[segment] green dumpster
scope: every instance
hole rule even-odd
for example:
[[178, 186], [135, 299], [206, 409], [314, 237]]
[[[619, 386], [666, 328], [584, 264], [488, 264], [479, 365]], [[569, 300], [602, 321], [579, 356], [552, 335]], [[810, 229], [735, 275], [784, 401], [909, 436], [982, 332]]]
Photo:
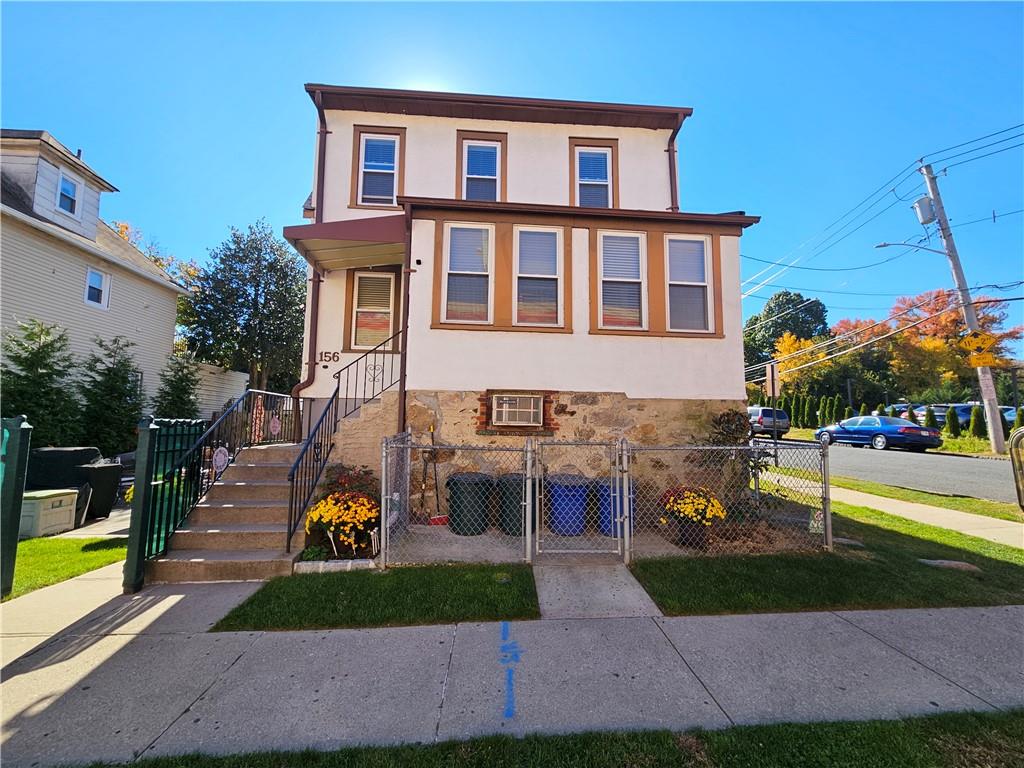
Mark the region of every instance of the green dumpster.
[[[520, 473], [507, 473], [497, 477], [495, 482], [498, 510], [499, 527], [506, 534], [512, 536], [523, 536], [523, 513], [525, 501], [524, 475]], [[531, 530], [536, 530], [536, 519], [534, 514], [536, 499], [534, 498], [528, 514], [531, 521]]]
[[454, 473], [447, 479], [445, 486], [448, 493], [448, 524], [452, 533], [462, 536], [472, 536], [481, 535], [487, 530], [493, 501], [494, 485], [490, 477], [484, 473]]

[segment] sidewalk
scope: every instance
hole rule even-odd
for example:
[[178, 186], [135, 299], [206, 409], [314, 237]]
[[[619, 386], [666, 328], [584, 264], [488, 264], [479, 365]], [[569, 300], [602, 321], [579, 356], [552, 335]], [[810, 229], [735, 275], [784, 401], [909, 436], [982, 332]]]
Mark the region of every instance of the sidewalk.
[[864, 506], [919, 522], [955, 531], [1013, 547], [1024, 548], [1024, 524], [917, 503], [888, 498], [862, 492], [831, 486], [830, 491], [831, 499], [857, 506]]
[[328, 749], [361, 743], [424, 743], [498, 733], [555, 733], [601, 729], [720, 728], [734, 724], [841, 719], [892, 718], [949, 710], [1024, 707], [1024, 606], [933, 610], [864, 611], [670, 618], [648, 616], [281, 633], [207, 633], [208, 627], [260, 585], [253, 583], [170, 585], [149, 588], [134, 596], [117, 595], [70, 621], [55, 620], [54, 599], [67, 607], [84, 586], [81, 577], [50, 588], [48, 611], [33, 610], [27, 595], [2, 606], [4, 659], [31, 651], [3, 667], [3, 748], [4, 766], [47, 765], [195, 752], [234, 753], [262, 750]]

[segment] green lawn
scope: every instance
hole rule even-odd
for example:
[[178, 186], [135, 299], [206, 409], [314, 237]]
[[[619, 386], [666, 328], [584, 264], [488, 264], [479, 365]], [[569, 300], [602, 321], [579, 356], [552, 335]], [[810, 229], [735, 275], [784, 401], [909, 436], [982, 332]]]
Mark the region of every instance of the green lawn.
[[262, 753], [221, 757], [191, 756], [139, 760], [134, 764], [146, 768], [399, 768], [690, 768], [992, 768], [1024, 765], [1024, 712], [1015, 711], [986, 714], [958, 713], [903, 720], [737, 727], [719, 731], [603, 733], [518, 738], [499, 736], [431, 745], [350, 748], [331, 752]]
[[84, 539], [49, 537], [30, 539], [19, 542], [16, 558], [12, 593], [3, 600], [14, 598], [39, 588], [54, 584], [124, 559], [126, 555], [127, 539], [88, 538]]
[[504, 565], [450, 565], [390, 568], [385, 571], [361, 571], [323, 574], [303, 574], [273, 579], [214, 626], [213, 631], [288, 630], [433, 624], [463, 621], [487, 621], [540, 618], [532, 570], [526, 565]]
[[[840, 609], [959, 606], [1017, 604], [1024, 602], [1024, 551], [865, 508], [833, 503], [834, 534], [863, 541], [865, 549], [847, 548], [837, 544], [835, 553], [801, 553], [703, 558], [672, 558], [637, 560], [631, 570], [666, 615], [684, 615]], [[937, 569], [917, 562], [918, 558], [962, 560], [981, 567], [982, 573]]]
[[974, 498], [970, 497], [939, 494], [887, 485], [875, 482], [832, 475], [830, 479], [831, 485], [890, 498], [950, 509], [994, 518], [1024, 523], [1024, 514], [1016, 504]]

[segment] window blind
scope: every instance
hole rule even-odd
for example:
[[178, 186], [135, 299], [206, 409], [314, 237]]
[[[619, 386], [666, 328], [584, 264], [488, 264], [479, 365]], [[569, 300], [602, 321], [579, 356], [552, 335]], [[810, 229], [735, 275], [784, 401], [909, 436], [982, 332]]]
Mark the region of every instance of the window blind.
[[602, 325], [607, 327], [628, 328], [643, 328], [643, 281], [640, 237], [628, 235], [602, 235], [601, 249], [602, 263], [601, 287], [602, 303]]
[[580, 181], [603, 182], [608, 182], [608, 153], [603, 151], [579, 151], [578, 156], [578, 177]]
[[467, 157], [467, 175], [474, 176], [497, 177], [497, 147], [492, 145], [468, 145], [466, 149]]
[[489, 318], [489, 231], [481, 228], [451, 227], [449, 234], [448, 268], [445, 319], [451, 321], [486, 322]]
[[361, 202], [372, 204], [393, 204], [395, 197], [396, 156], [397, 138], [376, 138], [368, 137], [363, 139], [363, 158]]
[[668, 268], [669, 294], [668, 321], [670, 330], [709, 330], [709, 324], [705, 242], [700, 240], [669, 239], [668, 244]]
[[607, 279], [626, 279], [637, 280], [641, 279], [640, 266], [640, 242], [638, 237], [634, 236], [604, 235], [602, 248], [603, 270], [603, 277]]
[[373, 347], [384, 341], [391, 335], [392, 321], [393, 277], [386, 275], [357, 275], [355, 289], [355, 312], [353, 345], [359, 347]]
[[703, 241], [671, 239], [668, 243], [669, 249], [669, 278], [670, 282], [705, 283], [705, 250]]

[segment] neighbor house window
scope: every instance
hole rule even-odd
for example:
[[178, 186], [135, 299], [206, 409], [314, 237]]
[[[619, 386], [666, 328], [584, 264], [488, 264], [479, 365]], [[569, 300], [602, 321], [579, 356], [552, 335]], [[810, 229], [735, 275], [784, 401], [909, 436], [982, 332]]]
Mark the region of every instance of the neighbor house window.
[[598, 252], [600, 281], [599, 292], [600, 328], [625, 329], [642, 329], [646, 327], [646, 254], [644, 236], [638, 233], [602, 233], [598, 235]]
[[688, 238], [668, 236], [666, 242], [668, 285], [668, 330], [673, 331], [711, 331], [709, 309], [710, 299], [708, 270], [708, 241], [704, 238]]
[[57, 207], [61, 210], [70, 215], [77, 218], [80, 216], [79, 205], [80, 207], [80, 195], [81, 183], [62, 172], [59, 176], [58, 184]]
[[495, 142], [464, 141], [463, 146], [463, 166], [464, 170], [463, 189], [463, 198], [467, 200], [488, 201], [497, 201], [500, 178], [501, 158], [500, 160], [501, 145]]
[[443, 301], [445, 322], [490, 323], [493, 291], [492, 273], [494, 260], [493, 243], [494, 230], [491, 225], [449, 224], [445, 227]]
[[514, 266], [515, 284], [514, 323], [520, 325], [537, 325], [556, 326], [561, 324], [561, 297], [562, 229], [517, 227], [514, 231]]
[[491, 409], [491, 425], [496, 426], [523, 426], [538, 427], [543, 426], [543, 395], [508, 394], [499, 393], [492, 396]]
[[359, 187], [358, 200], [361, 205], [375, 205], [392, 206], [396, 205], [399, 153], [399, 136], [364, 133], [360, 135]]
[[97, 307], [106, 309], [109, 304], [109, 297], [110, 275], [88, 267], [85, 294], [84, 298], [86, 303]]
[[387, 340], [392, 335], [393, 321], [394, 281], [395, 277], [394, 273], [372, 272], [355, 273], [353, 299], [352, 348], [372, 348]]
[[597, 208], [609, 208], [613, 206], [612, 183], [612, 147], [575, 147], [575, 175], [577, 204], [582, 207]]

